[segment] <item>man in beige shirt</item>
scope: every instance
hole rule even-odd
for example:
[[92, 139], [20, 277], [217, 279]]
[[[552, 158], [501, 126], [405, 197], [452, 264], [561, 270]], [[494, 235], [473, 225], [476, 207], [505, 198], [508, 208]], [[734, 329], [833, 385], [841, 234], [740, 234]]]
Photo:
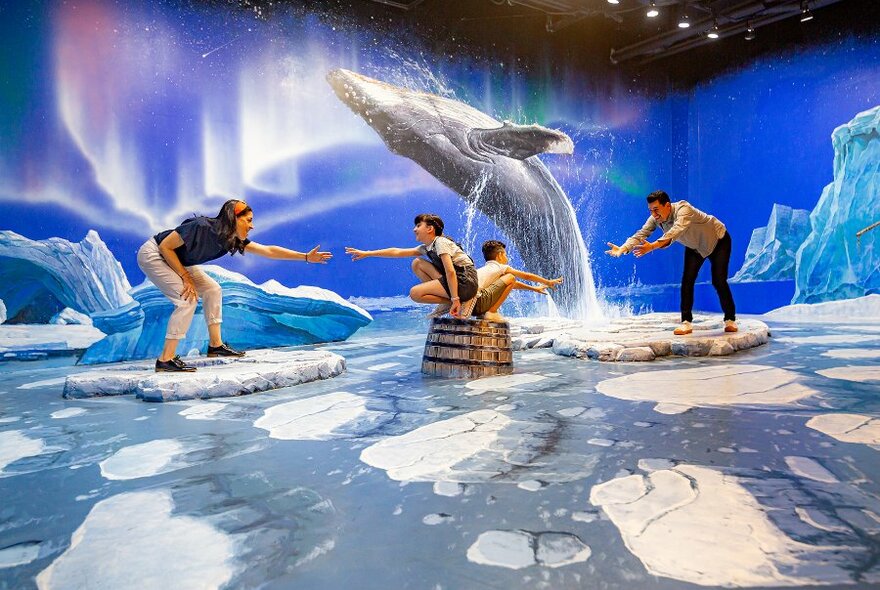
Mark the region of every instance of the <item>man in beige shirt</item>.
[[[681, 325], [673, 331], [678, 336], [692, 333], [692, 312], [694, 296], [694, 287], [698, 273], [706, 258], [711, 261], [712, 283], [718, 294], [724, 317], [726, 332], [736, 332], [735, 303], [727, 281], [731, 247], [731, 239], [723, 223], [713, 216], [703, 212], [684, 201], [671, 202], [667, 193], [659, 190], [651, 193], [647, 198], [650, 216], [641, 229], [619, 246], [609, 242], [606, 254], [616, 257], [635, 251], [635, 257], [641, 257], [656, 249], [668, 247], [675, 240], [685, 246], [684, 268], [681, 286]], [[662, 228], [663, 236], [655, 242], [650, 242], [646, 239], [658, 228]]]

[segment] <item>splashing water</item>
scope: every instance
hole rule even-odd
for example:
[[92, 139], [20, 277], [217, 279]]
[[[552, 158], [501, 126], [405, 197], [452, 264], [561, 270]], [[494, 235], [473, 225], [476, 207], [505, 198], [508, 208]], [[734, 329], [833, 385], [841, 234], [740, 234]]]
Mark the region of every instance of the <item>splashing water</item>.
[[553, 318], [557, 318], [561, 317], [560, 312], [556, 304], [551, 295], [546, 296], [547, 312], [547, 317]]
[[474, 223], [479, 212], [477, 207], [481, 198], [484, 194], [489, 178], [489, 174], [483, 170], [466, 200], [467, 204], [464, 214], [465, 219], [464, 226], [464, 233], [462, 246], [465, 251], [470, 254], [477, 251], [476, 236], [476, 232], [474, 229]]

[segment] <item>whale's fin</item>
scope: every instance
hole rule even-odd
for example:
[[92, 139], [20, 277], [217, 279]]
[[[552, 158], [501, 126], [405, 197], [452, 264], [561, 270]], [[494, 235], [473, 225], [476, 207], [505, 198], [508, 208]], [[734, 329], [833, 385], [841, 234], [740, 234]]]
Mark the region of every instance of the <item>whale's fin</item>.
[[518, 125], [505, 120], [501, 128], [487, 129], [472, 129], [468, 134], [468, 143], [473, 150], [480, 154], [494, 154], [522, 160], [540, 153], [552, 153], [569, 154], [573, 153], [574, 146], [572, 140], [563, 132], [536, 125]]

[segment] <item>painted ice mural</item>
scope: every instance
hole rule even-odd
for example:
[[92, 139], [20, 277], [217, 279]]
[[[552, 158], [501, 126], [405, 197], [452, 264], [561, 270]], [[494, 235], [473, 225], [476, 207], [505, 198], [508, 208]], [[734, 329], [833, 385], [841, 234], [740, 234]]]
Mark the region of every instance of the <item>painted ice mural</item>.
[[834, 181], [825, 187], [817, 205], [810, 214], [811, 232], [797, 254], [796, 290], [792, 303], [811, 303], [857, 297], [880, 292], [880, 230], [868, 231], [858, 239], [856, 233], [880, 221], [880, 134], [880, 105], [857, 115], [852, 121], [835, 129], [832, 135], [834, 150]]
[[[329, 290], [307, 286], [289, 288], [272, 279], [258, 286], [242, 275], [215, 265], [201, 265], [202, 270], [217, 281], [223, 291], [223, 338], [243, 349], [285, 346], [344, 340], [373, 319], [369, 313]], [[96, 326], [110, 336], [88, 349], [81, 360], [84, 364], [146, 358], [158, 355], [163, 345], [167, 320], [173, 309], [172, 304], [152, 283], [146, 281], [130, 292], [136, 302], [95, 318]], [[177, 345], [180, 351], [205, 350], [208, 342], [207, 328], [201, 317], [201, 301], [186, 337]]]
[[[0, 342], [0, 350], [14, 349], [18, 357], [29, 349], [58, 351], [88, 348], [80, 361], [86, 364], [145, 358], [158, 355], [164, 340], [165, 326], [172, 309], [170, 301], [148, 280], [132, 290], [119, 263], [95, 231], [90, 231], [82, 242], [72, 243], [58, 237], [35, 242], [8, 230], [0, 233], [0, 291], [16, 323], [28, 323], [21, 326], [5, 326]], [[273, 279], [257, 286], [243, 275], [212, 265], [204, 265], [203, 269], [220, 284], [224, 292], [224, 337], [245, 349], [294, 345], [343, 340], [372, 320], [370, 314], [329, 290], [307, 286], [288, 288]], [[180, 350], [204, 349], [207, 343], [207, 327], [196, 318]], [[73, 338], [71, 328], [86, 327], [88, 339]], [[47, 336], [37, 343], [42, 332]]]
[[774, 281], [793, 280], [795, 275], [795, 263], [796, 253], [809, 233], [809, 211], [778, 204], [774, 203], [767, 226], [757, 228], [753, 230], [742, 268], [732, 277], [731, 282]]
[[[67, 308], [85, 315], [111, 310], [130, 303], [132, 299], [128, 292], [131, 287], [120, 264], [95, 231], [90, 231], [81, 242], [75, 243], [59, 238], [35, 241], [10, 231], [0, 231], [0, 296], [6, 307], [7, 321], [11, 323], [50, 323], [83, 323], [82, 317], [78, 322], [65, 321], [60, 322], [54, 317]], [[75, 317], [69, 312], [66, 317]]]

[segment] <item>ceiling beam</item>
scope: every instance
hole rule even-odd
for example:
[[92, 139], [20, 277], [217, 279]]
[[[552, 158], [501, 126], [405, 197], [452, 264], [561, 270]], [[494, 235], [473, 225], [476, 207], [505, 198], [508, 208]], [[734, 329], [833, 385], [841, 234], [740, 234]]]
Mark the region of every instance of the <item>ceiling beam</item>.
[[[726, 9], [692, 23], [689, 29], [673, 29], [618, 49], [611, 49], [610, 59], [612, 63], [617, 64], [641, 58], [640, 63], [644, 64], [689, 50], [702, 45], [719, 42], [723, 38], [745, 32], [750, 25], [755, 30], [781, 20], [793, 17], [801, 13], [801, 0], [787, 0], [783, 2], [776, 2], [765, 0], [749, 0], [730, 6]], [[809, 5], [811, 11], [836, 3], [842, 0], [810, 0]], [[718, 22], [720, 39], [710, 39], [705, 36]]]

